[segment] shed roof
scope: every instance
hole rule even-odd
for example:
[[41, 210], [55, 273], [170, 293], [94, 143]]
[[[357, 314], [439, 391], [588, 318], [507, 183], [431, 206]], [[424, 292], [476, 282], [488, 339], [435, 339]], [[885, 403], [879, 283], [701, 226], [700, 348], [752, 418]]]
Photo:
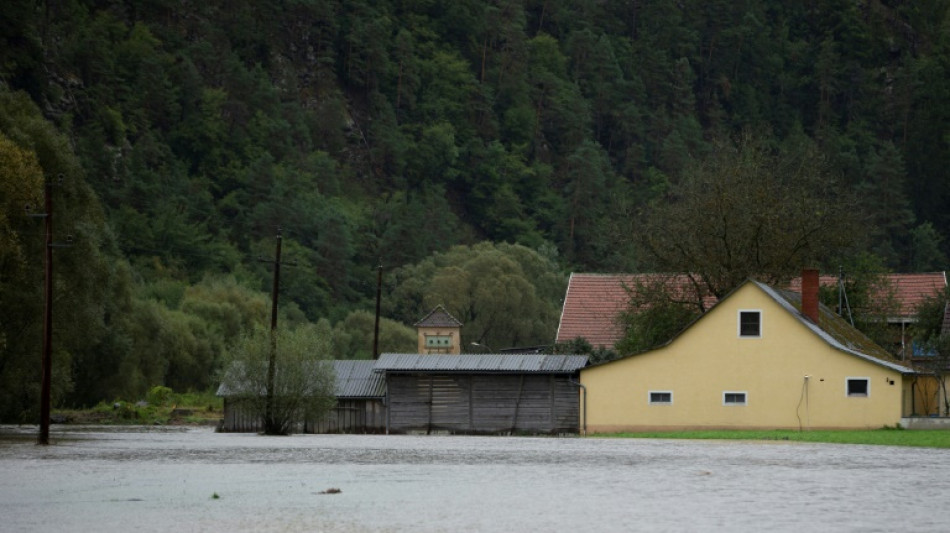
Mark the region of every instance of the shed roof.
[[444, 307], [440, 304], [431, 311], [423, 318], [414, 324], [415, 327], [461, 327], [462, 323], [444, 309]]
[[[372, 371], [376, 360], [332, 360], [335, 375], [334, 392], [337, 398], [383, 398], [385, 394], [385, 381], [382, 375]], [[219, 397], [230, 397], [247, 391], [234, 391], [224, 383], [221, 383], [216, 393]], [[262, 389], [257, 393], [263, 396], [267, 392]]]
[[334, 364], [336, 376], [335, 385], [335, 393], [338, 398], [381, 398], [385, 396], [385, 383], [384, 376], [373, 371], [376, 360], [335, 360]]
[[374, 368], [375, 372], [432, 372], [455, 373], [503, 373], [510, 374], [529, 373], [568, 374], [573, 373], [586, 365], [588, 357], [584, 355], [509, 354], [469, 354], [455, 355], [433, 354], [409, 354], [385, 353], [380, 356]]

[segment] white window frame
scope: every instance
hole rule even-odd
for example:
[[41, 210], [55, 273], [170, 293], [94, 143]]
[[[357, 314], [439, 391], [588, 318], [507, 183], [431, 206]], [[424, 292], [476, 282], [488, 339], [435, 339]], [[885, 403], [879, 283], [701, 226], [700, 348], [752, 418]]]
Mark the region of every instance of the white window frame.
[[[871, 380], [869, 377], [861, 376], [855, 376], [851, 377], [845, 377], [845, 393], [846, 397], [853, 398], [869, 398], [871, 394]], [[851, 394], [849, 391], [849, 385], [851, 381], [856, 381], [858, 380], [862, 380], [866, 382], [866, 394]]]
[[[648, 405], [673, 405], [673, 391], [669, 390], [652, 390], [648, 392]], [[653, 394], [669, 394], [670, 400], [668, 401], [653, 401]]]
[[[762, 338], [763, 328], [763, 314], [761, 309], [739, 309], [737, 312], [737, 337], [743, 339], [757, 339]], [[742, 313], [757, 313], [759, 317], [758, 334], [756, 335], [742, 335]]]
[[[748, 405], [748, 395], [747, 391], [723, 391], [722, 396], [722, 406], [744, 406]], [[729, 394], [739, 394], [743, 395], [743, 402], [727, 402], [725, 397]]]

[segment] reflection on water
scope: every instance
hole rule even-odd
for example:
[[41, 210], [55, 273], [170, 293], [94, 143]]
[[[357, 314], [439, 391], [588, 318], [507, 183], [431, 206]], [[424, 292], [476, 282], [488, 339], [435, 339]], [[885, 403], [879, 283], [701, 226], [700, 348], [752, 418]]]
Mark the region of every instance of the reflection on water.
[[50, 447], [34, 446], [35, 429], [0, 428], [0, 531], [416, 531], [720, 531], [798, 531], [805, 527], [820, 531], [946, 531], [950, 518], [950, 452], [944, 450], [770, 442], [744, 442], [493, 437], [304, 435], [285, 437], [214, 433], [208, 428], [80, 428], [55, 426]]

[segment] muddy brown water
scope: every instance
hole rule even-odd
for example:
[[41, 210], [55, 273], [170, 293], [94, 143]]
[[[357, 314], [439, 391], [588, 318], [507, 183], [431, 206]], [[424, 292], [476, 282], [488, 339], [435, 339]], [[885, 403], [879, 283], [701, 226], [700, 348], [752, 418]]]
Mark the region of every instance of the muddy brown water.
[[877, 531], [949, 531], [950, 525], [950, 450], [798, 443], [565, 438], [341, 435], [300, 435], [273, 438], [250, 434], [218, 434], [207, 428], [120, 428], [54, 426], [51, 447], [35, 446], [35, 428], [0, 427], [0, 531], [190, 532], [275, 531], [381, 532], [508, 531]]

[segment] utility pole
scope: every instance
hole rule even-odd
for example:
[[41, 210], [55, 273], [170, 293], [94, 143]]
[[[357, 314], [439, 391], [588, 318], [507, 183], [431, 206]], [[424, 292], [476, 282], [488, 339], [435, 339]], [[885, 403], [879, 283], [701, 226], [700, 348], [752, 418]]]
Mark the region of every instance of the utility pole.
[[[44, 280], [44, 313], [43, 342], [41, 360], [40, 428], [37, 443], [41, 445], [49, 445], [49, 440], [51, 401], [51, 386], [52, 358], [51, 354], [53, 298], [52, 294], [53, 286], [53, 247], [71, 246], [72, 237], [68, 235], [66, 244], [56, 244], [53, 240], [53, 213], [52, 190], [53, 184], [48, 178], [44, 185], [44, 213], [30, 213], [31, 209], [30, 205], [26, 206], [27, 216], [44, 219], [45, 227]], [[57, 183], [62, 184], [64, 177], [59, 173]]]
[[[264, 432], [269, 435], [277, 432], [274, 426], [274, 393], [276, 366], [277, 340], [277, 317], [280, 276], [282, 235], [280, 227], [278, 227], [276, 237], [277, 241], [275, 259], [272, 263], [274, 267], [272, 294], [272, 303], [270, 333], [270, 349], [266, 382], [266, 397], [264, 422]], [[261, 262], [271, 262], [262, 258]]]
[[382, 263], [378, 264], [377, 279], [376, 301], [375, 312], [375, 321], [374, 328], [373, 349], [372, 351], [374, 359], [378, 359], [379, 355], [378, 343], [379, 337], [380, 310], [381, 298], [382, 270]]
[[843, 271], [843, 267], [839, 265], [838, 280], [838, 312], [839, 316], [843, 316], [843, 302], [844, 286]]
[[[281, 432], [283, 428], [277, 428], [275, 421], [275, 387], [277, 344], [278, 299], [280, 282], [280, 268], [283, 263], [281, 259], [281, 249], [282, 239], [281, 228], [277, 227], [277, 240], [275, 257], [273, 261], [259, 257], [259, 261], [274, 264], [274, 273], [272, 289], [272, 302], [270, 332], [270, 346], [266, 384], [266, 396], [264, 420], [264, 433], [269, 434], [276, 434]], [[295, 266], [297, 261], [289, 261], [288, 265]]]
[[51, 406], [51, 376], [52, 366], [51, 349], [52, 327], [52, 294], [53, 264], [52, 259], [53, 237], [53, 227], [52, 222], [53, 210], [51, 184], [47, 179], [44, 190], [45, 228], [46, 241], [45, 246], [44, 320], [43, 351], [41, 367], [42, 374], [41, 387], [41, 397], [40, 430], [37, 444], [49, 445], [50, 414]]

